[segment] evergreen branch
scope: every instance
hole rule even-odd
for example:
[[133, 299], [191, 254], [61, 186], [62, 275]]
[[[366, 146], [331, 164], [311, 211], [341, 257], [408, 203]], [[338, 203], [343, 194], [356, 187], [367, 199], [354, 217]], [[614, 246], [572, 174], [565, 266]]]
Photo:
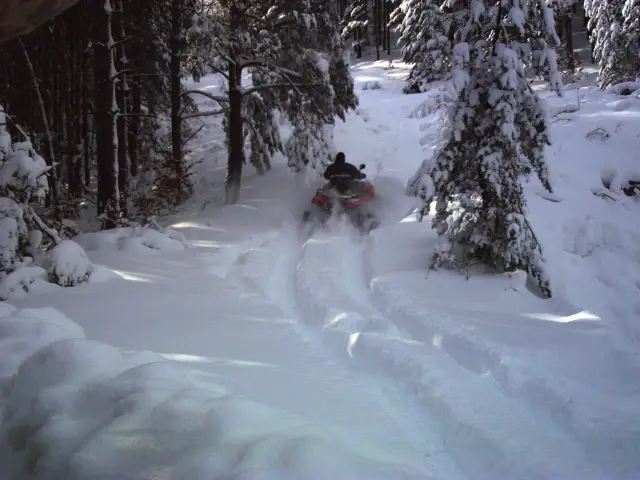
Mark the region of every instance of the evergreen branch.
[[183, 149], [190, 140], [191, 140], [204, 128], [204, 124], [202, 124], [198, 129], [194, 131], [191, 135], [182, 142], [182, 147]]
[[[231, 65], [236, 65], [237, 62], [229, 57], [223, 53], [221, 51], [218, 47], [217, 42], [214, 41], [212, 45], [221, 58]], [[228, 79], [228, 75], [226, 78]]]
[[257, 60], [247, 60], [239, 63], [239, 68], [241, 69], [254, 67], [266, 69], [282, 75], [288, 75], [299, 78], [303, 75], [297, 72], [284, 67], [269, 64], [263, 61]]
[[302, 94], [299, 90], [300, 87], [307, 87], [320, 86], [320, 83], [300, 84], [296, 84], [292, 82], [286, 83], [280, 83], [261, 85], [245, 90], [242, 94], [244, 97], [262, 90], [280, 88], [291, 88], [295, 90], [298, 94]]
[[188, 114], [181, 117], [183, 121], [184, 120], [192, 118], [209, 116], [213, 116], [225, 113], [227, 112], [227, 109], [219, 109], [221, 110], [211, 111], [197, 112]]
[[227, 72], [216, 66], [210, 65], [210, 69], [211, 68], [217, 73], [223, 76], [227, 81], [228, 83], [229, 79], [229, 76]]
[[117, 79], [122, 75], [135, 72], [135, 70], [133, 69], [124, 69], [118, 72], [114, 75], [109, 78], [109, 82], [110, 80], [111, 82]]
[[537, 245], [538, 249], [538, 250], [542, 255], [542, 247], [535, 233], [526, 216], [522, 215], [523, 218]]
[[193, 94], [197, 94], [202, 95], [220, 104], [225, 104], [229, 102], [228, 97], [218, 96], [212, 95], [206, 92], [199, 90], [186, 90], [179, 95], [182, 97], [187, 96]]

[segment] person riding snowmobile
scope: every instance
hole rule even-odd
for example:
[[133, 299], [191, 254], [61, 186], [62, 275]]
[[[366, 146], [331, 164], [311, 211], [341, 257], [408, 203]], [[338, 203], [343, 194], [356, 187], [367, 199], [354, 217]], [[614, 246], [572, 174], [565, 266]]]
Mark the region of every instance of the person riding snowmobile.
[[334, 161], [334, 162], [327, 167], [324, 173], [324, 178], [329, 181], [332, 186], [341, 193], [345, 193], [352, 185], [355, 180], [360, 180], [366, 178], [366, 174], [362, 172], [354, 165], [346, 162], [346, 155], [342, 152], [338, 152]]

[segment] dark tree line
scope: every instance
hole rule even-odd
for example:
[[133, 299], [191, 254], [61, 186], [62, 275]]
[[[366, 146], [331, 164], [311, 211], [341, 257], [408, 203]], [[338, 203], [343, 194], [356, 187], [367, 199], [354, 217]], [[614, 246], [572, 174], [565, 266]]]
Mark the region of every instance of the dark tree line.
[[376, 51], [376, 60], [380, 59], [382, 53], [391, 54], [392, 42], [392, 14], [396, 8], [400, 4], [400, 0], [353, 0], [349, 2], [345, 0], [338, 0], [338, 8], [342, 22], [342, 36], [346, 39], [351, 38], [353, 47], [358, 58], [362, 58], [363, 47], [374, 46]]
[[[48, 178], [50, 190], [48, 205], [54, 209], [56, 218], [74, 217], [86, 201], [94, 204], [105, 228], [113, 227], [130, 216], [133, 208], [145, 214], [153, 213], [163, 201], [175, 205], [186, 198], [190, 187], [183, 152], [185, 135], [181, 113], [184, 109], [171, 102], [180, 94], [181, 60], [185, 16], [191, 0], [83, 0], [32, 32], [0, 45], [0, 67], [2, 71], [0, 86], [0, 103], [27, 128], [36, 147], [49, 165], [57, 165]], [[170, 119], [172, 135], [159, 144], [157, 135], [166, 119]], [[141, 185], [141, 172], [148, 178], [148, 185]]]
[[[146, 216], [165, 211], [187, 199], [192, 191], [191, 169], [184, 151], [198, 130], [199, 116], [222, 116], [228, 148], [227, 202], [238, 200], [243, 165], [249, 160], [262, 174], [269, 169], [271, 156], [280, 151], [289, 157], [294, 170], [316, 162], [316, 156], [327, 157], [333, 146], [326, 129], [357, 104], [338, 34], [339, 19], [334, 3], [299, 0], [245, 0], [80, 0], [76, 5], [29, 33], [0, 45], [0, 104], [27, 129], [36, 149], [54, 169], [48, 174], [49, 190], [47, 204], [56, 219], [75, 218], [88, 203], [93, 205], [105, 228], [112, 228], [137, 216]], [[207, 74], [220, 74], [226, 84], [224, 95], [208, 96], [221, 106], [216, 111], [198, 112], [192, 97], [206, 92], [184, 90], [183, 79], [188, 75], [198, 79]], [[275, 117], [277, 111], [291, 121], [297, 134], [314, 143], [313, 155], [294, 140], [283, 143]], [[241, 83], [244, 74], [251, 75], [252, 89]]]

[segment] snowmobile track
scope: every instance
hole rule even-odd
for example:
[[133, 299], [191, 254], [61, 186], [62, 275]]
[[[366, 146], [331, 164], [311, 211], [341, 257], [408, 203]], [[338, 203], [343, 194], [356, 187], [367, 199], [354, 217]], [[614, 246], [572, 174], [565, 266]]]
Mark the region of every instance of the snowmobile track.
[[[580, 477], [587, 480], [605, 478], [591, 465], [582, 448], [551, 420], [534, 416], [531, 409], [505, 391], [509, 373], [500, 356], [486, 349], [463, 332], [452, 332], [438, 327], [438, 323], [414, 318], [396, 311], [388, 298], [372, 290], [373, 274], [371, 261], [373, 237], [357, 235], [348, 227], [313, 232], [307, 237], [293, 226], [285, 226], [276, 234], [268, 236], [236, 259], [243, 280], [260, 289], [286, 314], [298, 322], [297, 333], [309, 344], [329, 351], [330, 356], [374, 379], [370, 382], [372, 394], [388, 399], [380, 390], [388, 385], [409, 404], [416, 406], [416, 416], [423, 425], [423, 431], [437, 434], [438, 441], [429, 440], [428, 455], [439, 455], [445, 471], [433, 471], [436, 477], [481, 479], [500, 478], [539, 479]], [[261, 279], [257, 272], [264, 271], [264, 264], [252, 275], [251, 268], [255, 261], [270, 262], [271, 278]], [[389, 413], [400, 421], [402, 416]]]
[[[397, 316], [389, 304], [371, 289], [372, 275], [371, 259], [372, 237], [351, 237], [347, 229], [346, 235], [336, 235], [331, 232], [310, 238], [303, 246], [296, 270], [296, 296], [306, 325], [321, 336], [326, 343], [356, 367], [392, 379], [402, 389], [411, 393], [422, 406], [425, 416], [438, 419], [439, 431], [449, 453], [469, 478], [518, 478], [522, 479], [561, 478], [578, 475], [586, 479], [607, 478], [593, 473], [599, 471], [591, 465], [582, 448], [550, 419], [540, 419], [520, 402], [506, 394], [502, 386], [508, 381], [508, 369], [502, 362], [500, 356], [464, 335], [435, 328], [411, 318]], [[477, 392], [473, 399], [463, 398], [471, 390]], [[557, 458], [559, 450], [564, 458]]]

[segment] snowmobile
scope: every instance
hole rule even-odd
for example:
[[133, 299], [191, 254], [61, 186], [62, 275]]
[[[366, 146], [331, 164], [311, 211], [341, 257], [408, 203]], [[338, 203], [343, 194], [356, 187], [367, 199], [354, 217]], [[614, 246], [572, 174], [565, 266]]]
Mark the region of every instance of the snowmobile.
[[[336, 175], [328, 182], [318, 189], [312, 199], [312, 207], [303, 213], [303, 222], [308, 223], [314, 221], [323, 226], [333, 216], [339, 216], [346, 215], [354, 226], [364, 233], [368, 233], [379, 226], [379, 222], [371, 210], [371, 204], [376, 192], [373, 184], [363, 180], [354, 180], [350, 175]], [[359, 169], [364, 170], [366, 164], [361, 164]]]

